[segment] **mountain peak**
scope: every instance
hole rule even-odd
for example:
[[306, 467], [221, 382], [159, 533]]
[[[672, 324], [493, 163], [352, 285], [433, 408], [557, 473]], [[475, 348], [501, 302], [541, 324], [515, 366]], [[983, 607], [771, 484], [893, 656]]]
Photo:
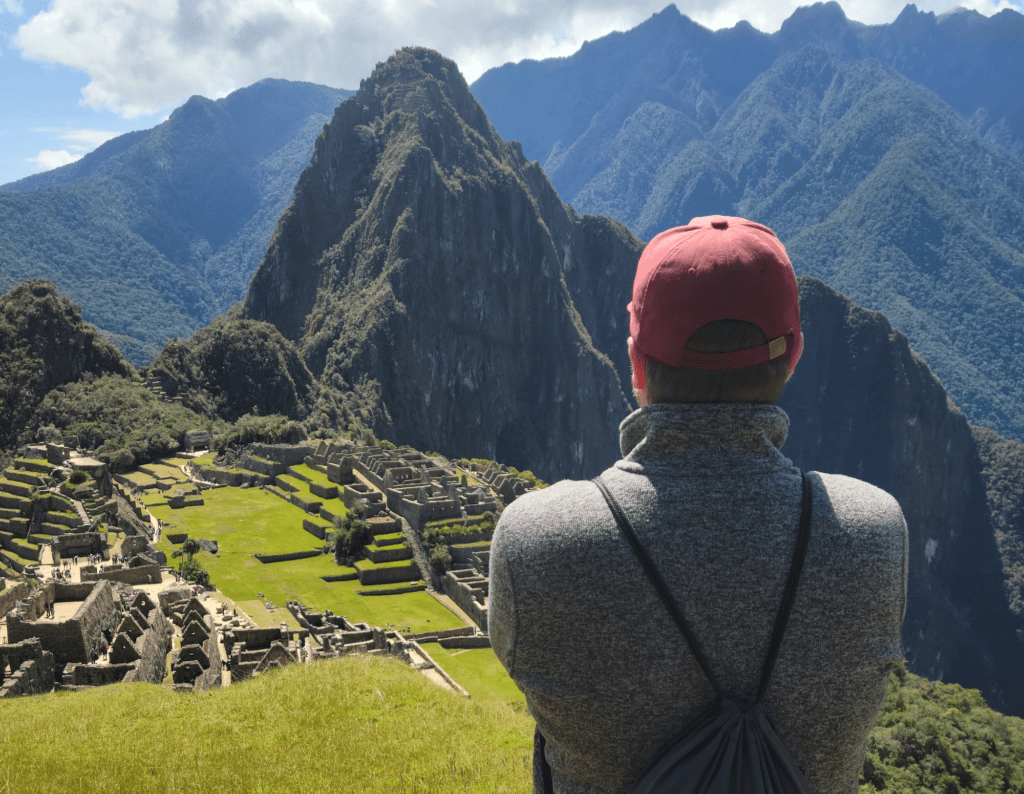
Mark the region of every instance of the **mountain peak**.
[[782, 23], [779, 33], [783, 38], [787, 38], [798, 33], [806, 35], [833, 35], [837, 33], [846, 31], [850, 26], [850, 22], [841, 6], [834, 0], [827, 2], [818, 2], [808, 6], [802, 6], [796, 9], [789, 18]]

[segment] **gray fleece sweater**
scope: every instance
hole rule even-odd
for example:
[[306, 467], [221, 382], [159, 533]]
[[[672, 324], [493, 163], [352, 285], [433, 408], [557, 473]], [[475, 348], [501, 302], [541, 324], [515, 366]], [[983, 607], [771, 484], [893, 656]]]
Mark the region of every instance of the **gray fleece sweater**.
[[[627, 792], [651, 757], [713, 700], [712, 688], [630, 549], [595, 484], [567, 480], [521, 498], [505, 509], [492, 540], [489, 631], [494, 652], [522, 691], [545, 738], [556, 793]], [[800, 471], [780, 452], [790, 421], [779, 407], [756, 404], [658, 404], [635, 411], [620, 425], [622, 459], [601, 475], [616, 496], [694, 630], [728, 698], [746, 700], [754, 696], [796, 542], [801, 502]], [[812, 473], [813, 509], [810, 542], [795, 603], [763, 708], [819, 794], [856, 794], [868, 734], [884, 697], [890, 671], [903, 657], [901, 639], [907, 584], [907, 529], [896, 499], [872, 485], [845, 476]], [[541, 791], [538, 762], [534, 760], [535, 791]]]

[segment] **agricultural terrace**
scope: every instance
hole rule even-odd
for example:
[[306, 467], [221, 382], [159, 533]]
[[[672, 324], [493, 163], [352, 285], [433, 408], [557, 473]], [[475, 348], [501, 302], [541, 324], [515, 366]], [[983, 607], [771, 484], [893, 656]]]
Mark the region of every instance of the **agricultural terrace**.
[[[424, 591], [395, 595], [359, 595], [357, 591], [371, 592], [382, 588], [364, 587], [357, 580], [326, 582], [320, 577], [341, 575], [354, 569], [337, 566], [330, 555], [263, 564], [253, 554], [283, 554], [318, 549], [323, 543], [301, 527], [308, 513], [261, 488], [220, 488], [203, 491], [204, 505], [179, 509], [156, 503], [150, 507], [152, 514], [164, 522], [165, 529], [158, 546], [170, 557], [176, 547], [168, 541], [168, 533], [185, 532], [194, 539], [216, 540], [220, 549], [217, 555], [202, 551], [197, 557], [217, 587], [262, 625], [275, 626], [291, 617], [284, 609], [287, 599], [297, 600], [316, 612], [329, 609], [352, 620], [380, 626], [408, 627], [414, 633], [461, 627], [464, 623]], [[279, 609], [266, 613], [266, 600]], [[359, 563], [365, 567], [374, 565], [364, 560]]]

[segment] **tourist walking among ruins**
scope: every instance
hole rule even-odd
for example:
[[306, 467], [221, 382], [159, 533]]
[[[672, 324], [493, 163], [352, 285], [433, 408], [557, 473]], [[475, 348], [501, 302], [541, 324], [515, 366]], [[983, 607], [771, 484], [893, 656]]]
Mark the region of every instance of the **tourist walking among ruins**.
[[[782, 452], [790, 418], [776, 404], [803, 351], [796, 278], [786, 252], [770, 229], [740, 218], [713, 216], [658, 234], [640, 256], [628, 310], [633, 387], [640, 407], [620, 424], [621, 459], [593, 482], [566, 481], [519, 498], [505, 509], [494, 534], [490, 560], [489, 633], [495, 653], [526, 697], [537, 726], [534, 754], [534, 792], [629, 792], [663, 751], [678, 751], [677, 738], [701, 728], [700, 715], [736, 704], [762, 714], [792, 759], [794, 773], [814, 794], [856, 794], [868, 735], [883, 701], [891, 671], [903, 656], [901, 632], [906, 603], [908, 530], [895, 498], [865, 482], [839, 475], [800, 471]], [[795, 593], [787, 623], [782, 605], [786, 591]], [[774, 634], [781, 638], [772, 668], [769, 650]], [[684, 753], [665, 762], [677, 772], [691, 769], [675, 763]], [[667, 592], [664, 598], [652, 582], [660, 577]], [[728, 715], [749, 728], [739, 710]]]

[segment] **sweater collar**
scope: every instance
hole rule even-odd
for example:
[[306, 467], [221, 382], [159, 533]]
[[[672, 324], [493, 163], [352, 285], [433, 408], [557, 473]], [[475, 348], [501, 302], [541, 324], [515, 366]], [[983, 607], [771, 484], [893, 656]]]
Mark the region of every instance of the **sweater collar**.
[[650, 472], [666, 466], [678, 474], [696, 473], [707, 475], [744, 472], [773, 471], [794, 465], [780, 451], [788, 433], [789, 419], [783, 410], [775, 405], [754, 403], [687, 403], [683, 404], [659, 404], [643, 407], [629, 415], [620, 425], [620, 446], [623, 458], [617, 466], [632, 472]]

